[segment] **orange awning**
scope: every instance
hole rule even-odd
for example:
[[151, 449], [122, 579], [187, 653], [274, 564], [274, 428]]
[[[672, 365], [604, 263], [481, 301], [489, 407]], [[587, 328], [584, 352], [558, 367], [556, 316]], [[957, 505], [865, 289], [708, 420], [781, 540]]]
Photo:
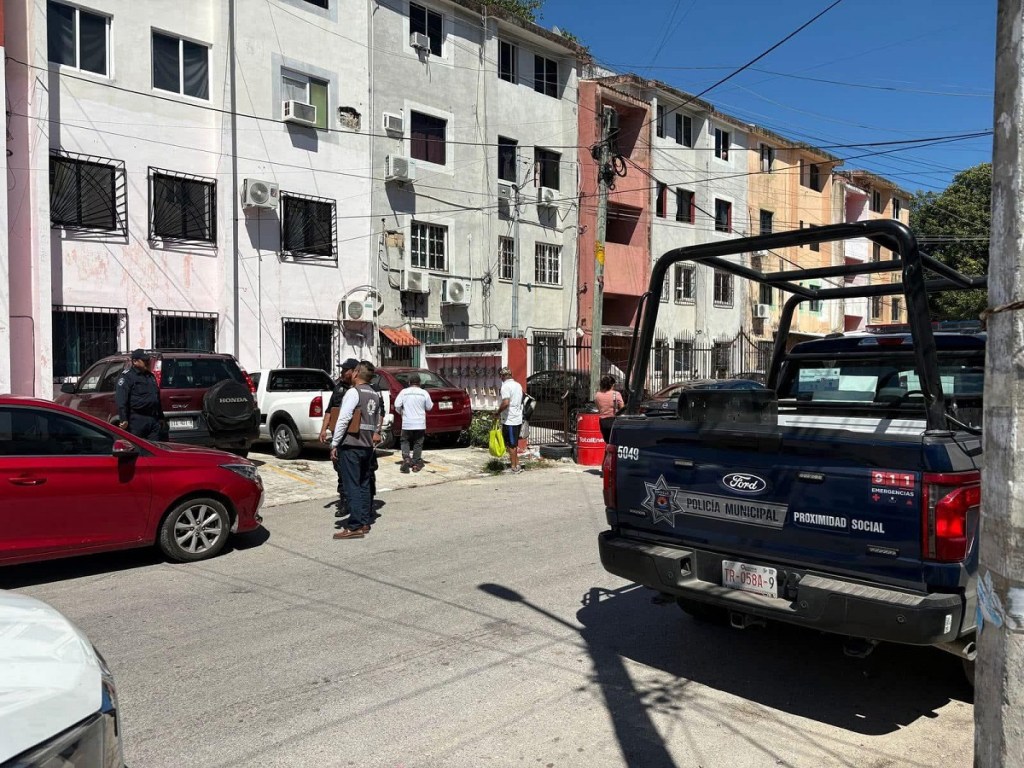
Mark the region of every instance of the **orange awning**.
[[405, 329], [381, 327], [380, 331], [390, 342], [396, 346], [402, 347], [419, 346], [421, 342], [410, 332]]

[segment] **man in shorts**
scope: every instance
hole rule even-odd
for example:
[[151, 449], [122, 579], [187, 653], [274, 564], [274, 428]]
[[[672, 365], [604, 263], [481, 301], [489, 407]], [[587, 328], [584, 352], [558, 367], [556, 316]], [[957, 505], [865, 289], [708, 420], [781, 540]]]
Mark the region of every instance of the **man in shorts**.
[[502, 423], [502, 432], [510, 462], [512, 474], [520, 474], [522, 470], [519, 464], [518, 449], [518, 444], [523, 421], [523, 388], [513, 377], [510, 368], [504, 367], [498, 372], [502, 382], [500, 390], [501, 403], [497, 412]]

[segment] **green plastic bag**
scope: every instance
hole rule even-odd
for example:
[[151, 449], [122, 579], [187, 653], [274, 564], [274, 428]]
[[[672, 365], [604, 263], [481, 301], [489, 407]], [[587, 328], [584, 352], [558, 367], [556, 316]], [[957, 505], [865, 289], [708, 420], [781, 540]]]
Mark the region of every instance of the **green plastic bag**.
[[506, 449], [500, 425], [495, 423], [489, 434], [489, 452], [492, 457], [499, 458], [505, 455]]

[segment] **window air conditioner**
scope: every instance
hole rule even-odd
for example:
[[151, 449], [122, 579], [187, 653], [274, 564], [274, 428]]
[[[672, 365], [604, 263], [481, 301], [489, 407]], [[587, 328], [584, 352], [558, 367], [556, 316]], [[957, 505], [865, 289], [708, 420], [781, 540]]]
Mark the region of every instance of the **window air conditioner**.
[[556, 206], [557, 190], [544, 187], [539, 187], [538, 196], [538, 204], [546, 206]]
[[415, 49], [429, 52], [430, 46], [430, 42], [429, 37], [425, 34], [417, 32], [413, 32], [410, 35], [409, 45]]
[[246, 208], [255, 208], [276, 209], [279, 204], [279, 186], [273, 183], [255, 179], [247, 178], [243, 180], [242, 193], [242, 205]]
[[385, 181], [415, 181], [415, 163], [410, 158], [400, 155], [387, 155], [385, 162]]
[[408, 293], [429, 294], [430, 290], [429, 285], [429, 274], [423, 270], [405, 269], [402, 275], [402, 291]]
[[315, 126], [317, 122], [317, 109], [315, 105], [305, 103], [299, 101], [289, 100], [282, 103], [283, 119], [285, 122], [308, 126]]
[[753, 310], [753, 317], [756, 319], [769, 319], [771, 312], [771, 307], [767, 304], [755, 304]]
[[498, 186], [498, 200], [510, 202], [513, 198], [513, 189], [512, 185], [499, 183]]
[[763, 250], [754, 250], [751, 252], [751, 256], [759, 258], [767, 256], [767, 251]]
[[466, 281], [449, 279], [444, 281], [443, 294], [442, 303], [454, 305], [468, 305], [470, 302], [470, 295], [471, 285]]
[[389, 113], [385, 112], [383, 115], [383, 127], [386, 133], [391, 133], [404, 134], [404, 120], [402, 114]]

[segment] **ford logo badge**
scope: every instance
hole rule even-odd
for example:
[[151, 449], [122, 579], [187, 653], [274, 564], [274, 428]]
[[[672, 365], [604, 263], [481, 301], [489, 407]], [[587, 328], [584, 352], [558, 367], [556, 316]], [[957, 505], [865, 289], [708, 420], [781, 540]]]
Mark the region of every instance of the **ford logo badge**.
[[723, 485], [728, 489], [739, 493], [748, 494], [759, 494], [765, 491], [768, 487], [768, 482], [764, 479], [756, 475], [748, 473], [731, 473], [726, 475], [722, 479]]

